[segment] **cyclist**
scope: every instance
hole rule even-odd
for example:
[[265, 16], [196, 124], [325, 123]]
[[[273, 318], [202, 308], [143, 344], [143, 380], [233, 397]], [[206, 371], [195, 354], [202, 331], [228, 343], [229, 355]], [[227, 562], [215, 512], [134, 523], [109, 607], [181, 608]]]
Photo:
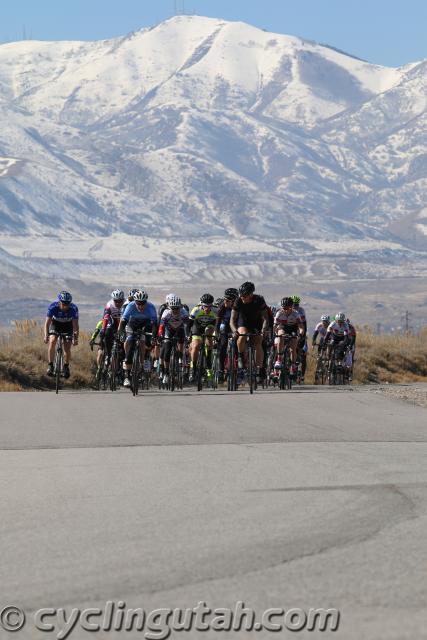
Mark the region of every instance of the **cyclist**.
[[264, 353], [262, 345], [263, 336], [268, 335], [268, 319], [267, 306], [263, 296], [255, 294], [255, 285], [251, 282], [244, 282], [238, 290], [239, 296], [235, 301], [233, 305], [230, 321], [230, 326], [232, 331], [237, 339], [238, 359], [238, 377], [241, 381], [243, 375], [243, 371], [246, 367], [246, 352], [245, 354], [246, 341], [244, 335], [250, 333], [257, 334], [254, 339], [256, 357], [257, 377], [265, 377], [265, 372], [263, 369]]
[[330, 323], [330, 316], [325, 314], [321, 316], [320, 321], [316, 326], [312, 338], [312, 347], [315, 347], [316, 345], [317, 336], [319, 336], [318, 353], [320, 353], [323, 347], [324, 339], [326, 335], [328, 327]]
[[329, 367], [331, 370], [332, 364], [332, 354], [335, 350], [338, 358], [342, 359], [346, 348], [348, 344], [348, 326], [346, 322], [346, 316], [344, 312], [340, 312], [335, 315], [335, 320], [329, 324], [324, 340], [324, 348], [327, 348], [328, 356], [330, 363]]
[[128, 292], [128, 296], [126, 301], [123, 303], [121, 311], [122, 315], [130, 302], [134, 301], [134, 295], [138, 290], [137, 288], [133, 288]]
[[93, 347], [98, 336], [103, 326], [103, 319], [99, 320], [92, 335], [91, 336], [89, 343], [91, 351], [93, 351]]
[[189, 318], [188, 313], [184, 308], [179, 297], [172, 294], [168, 294], [167, 299], [167, 305], [162, 314], [158, 331], [158, 336], [163, 338], [160, 356], [161, 370], [163, 373], [163, 383], [166, 384], [169, 382], [169, 368], [172, 345], [171, 339], [176, 335], [178, 338], [178, 350], [182, 357], [183, 348], [187, 332], [187, 326]]
[[101, 365], [105, 350], [110, 358], [113, 343], [120, 321], [123, 306], [125, 299], [124, 291], [116, 289], [111, 292], [111, 298], [104, 308], [103, 322], [102, 327], [99, 333], [100, 339], [100, 344], [97, 356], [98, 369]]
[[284, 336], [290, 336], [289, 343], [289, 348], [291, 359], [291, 375], [295, 375], [297, 371], [296, 366], [296, 362], [298, 339], [304, 336], [304, 326], [302, 318], [293, 305], [293, 298], [289, 297], [284, 297], [281, 301], [281, 307], [276, 314], [274, 321], [274, 332], [276, 336], [275, 341], [277, 349], [277, 359], [274, 366], [275, 370], [280, 370], [283, 365]]
[[301, 383], [303, 383], [306, 370], [307, 362], [307, 353], [308, 349], [307, 340], [307, 321], [305, 312], [304, 308], [300, 304], [300, 298], [297, 294], [292, 296], [293, 304], [293, 308], [298, 312], [301, 317], [304, 327], [304, 334], [299, 338], [298, 343], [298, 352], [299, 358], [301, 362]]
[[346, 355], [345, 364], [347, 371], [347, 376], [349, 383], [352, 379], [353, 373], [353, 368], [355, 352], [356, 336], [356, 330], [354, 326], [351, 322], [349, 318], [346, 318], [346, 322], [348, 326], [349, 335], [348, 346], [348, 350]]
[[[123, 365], [125, 376], [123, 386], [130, 387], [129, 372], [132, 366], [133, 349], [135, 340], [135, 333], [141, 329], [152, 330], [153, 336], [157, 329], [157, 314], [155, 306], [148, 300], [148, 294], [143, 290], [138, 290], [133, 294], [134, 300], [127, 305], [126, 309], [121, 318], [118, 330], [122, 336], [124, 328], [126, 332], [125, 347], [125, 360]], [[141, 361], [144, 361], [146, 348], [150, 348], [151, 344], [150, 336], [143, 334], [140, 341]]]
[[194, 373], [200, 348], [203, 333], [208, 336], [206, 341], [207, 349], [207, 377], [211, 376], [213, 335], [215, 327], [217, 314], [213, 307], [214, 299], [210, 293], [204, 293], [201, 297], [198, 305], [193, 308], [189, 317], [189, 326], [192, 338], [190, 346], [190, 354], [191, 360], [190, 365], [189, 382], [194, 381]]
[[79, 318], [78, 307], [72, 301], [72, 295], [66, 291], [61, 291], [58, 295], [58, 299], [49, 305], [47, 312], [44, 329], [44, 343], [49, 343], [48, 350], [48, 363], [47, 376], [54, 376], [54, 356], [58, 336], [52, 332], [63, 334], [64, 339], [64, 357], [63, 374], [64, 378], [70, 378], [70, 373], [69, 364], [71, 356], [71, 343], [75, 346], [78, 344], [79, 327]]
[[215, 333], [218, 338], [219, 356], [219, 382], [224, 382], [224, 368], [227, 351], [229, 337], [231, 333], [230, 322], [232, 307], [239, 294], [237, 288], [227, 288], [224, 293], [223, 301], [218, 310], [216, 324]]

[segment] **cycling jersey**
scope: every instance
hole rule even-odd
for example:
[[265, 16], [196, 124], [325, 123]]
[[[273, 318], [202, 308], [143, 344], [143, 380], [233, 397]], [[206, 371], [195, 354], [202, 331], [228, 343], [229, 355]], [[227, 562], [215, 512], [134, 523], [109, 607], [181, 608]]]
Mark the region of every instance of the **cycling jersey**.
[[316, 325], [315, 330], [313, 334], [312, 341], [314, 343], [318, 335], [320, 336], [319, 343], [322, 344], [327, 333], [328, 328], [324, 326], [323, 322], [320, 322]]
[[78, 308], [73, 302], [67, 307], [65, 309], [61, 309], [59, 301], [55, 301], [49, 305], [47, 312], [47, 317], [52, 319], [56, 323], [69, 323], [73, 320], [78, 320], [79, 317]]
[[217, 319], [216, 324], [216, 329], [217, 333], [229, 333], [230, 329], [230, 322], [232, 307], [226, 307], [223, 302], [218, 309]]
[[126, 309], [122, 317], [124, 321], [128, 323], [132, 328], [135, 326], [147, 326], [152, 323], [155, 325], [157, 324], [157, 314], [155, 306], [150, 302], [147, 301], [141, 311], [134, 301], [127, 305]]
[[341, 340], [348, 336], [348, 326], [345, 322], [340, 324], [336, 321], [332, 321], [328, 327], [326, 337], [331, 336], [334, 341]]
[[101, 319], [96, 325], [95, 330], [92, 335], [90, 340], [94, 342], [99, 334], [103, 326], [103, 319]]
[[350, 323], [347, 323], [348, 327], [348, 334], [350, 338], [355, 338], [356, 336], [356, 331], [354, 325]]
[[203, 309], [201, 305], [196, 305], [192, 310], [189, 317], [192, 325], [192, 335], [201, 335], [205, 330], [209, 326], [214, 326], [216, 323], [216, 319], [217, 317], [215, 312], [212, 307], [209, 311], [207, 309]]
[[263, 314], [267, 311], [267, 306], [263, 296], [254, 294], [250, 302], [244, 303], [240, 297], [236, 299], [233, 305], [233, 310], [237, 311], [238, 316], [237, 327], [244, 327], [251, 329], [260, 330], [263, 323]]
[[274, 321], [274, 325], [280, 325], [281, 328], [286, 328], [290, 327], [296, 330], [298, 329], [299, 325], [302, 325], [303, 321], [300, 315], [296, 309], [294, 309], [288, 314], [285, 313], [284, 309], [280, 309], [276, 314]]
[[114, 300], [110, 300], [107, 304], [104, 310], [103, 325], [103, 330], [113, 328], [117, 329], [120, 322], [121, 314], [122, 310], [122, 306], [118, 307]]
[[171, 329], [175, 331], [179, 328], [183, 327], [187, 324], [189, 317], [187, 312], [182, 306], [178, 315], [174, 314], [171, 309], [165, 309], [162, 314], [160, 322], [160, 330], [163, 334], [163, 328], [167, 329]]

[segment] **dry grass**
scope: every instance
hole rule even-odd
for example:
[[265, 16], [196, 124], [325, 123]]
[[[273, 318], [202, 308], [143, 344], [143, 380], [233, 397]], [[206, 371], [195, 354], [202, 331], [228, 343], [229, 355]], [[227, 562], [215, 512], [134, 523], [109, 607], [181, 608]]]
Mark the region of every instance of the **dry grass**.
[[[47, 361], [47, 346], [43, 341], [43, 326], [32, 320], [16, 321], [12, 330], [0, 339], [0, 391], [31, 390], [40, 390], [51, 389], [55, 386], [53, 380], [46, 375]], [[78, 346], [72, 348], [72, 354], [71, 367], [72, 375], [69, 381], [64, 382], [65, 387], [76, 388], [89, 387], [93, 379], [95, 354], [90, 351], [89, 344], [89, 333], [81, 332]]]
[[[371, 382], [384, 383], [427, 381], [427, 328], [415, 335], [376, 336], [366, 327], [358, 330], [354, 383], [363, 384]], [[35, 321], [28, 320], [14, 323], [14, 327], [7, 335], [0, 339], [0, 391], [31, 390], [43, 390], [52, 389], [54, 385], [52, 379], [46, 376], [47, 356], [47, 347], [43, 341], [43, 327]], [[63, 385], [70, 388], [89, 388], [92, 382], [95, 364], [95, 354], [89, 350], [89, 333], [81, 332], [79, 347], [73, 347], [71, 365], [72, 377]], [[314, 374], [314, 359], [309, 353], [306, 383], [312, 383]]]

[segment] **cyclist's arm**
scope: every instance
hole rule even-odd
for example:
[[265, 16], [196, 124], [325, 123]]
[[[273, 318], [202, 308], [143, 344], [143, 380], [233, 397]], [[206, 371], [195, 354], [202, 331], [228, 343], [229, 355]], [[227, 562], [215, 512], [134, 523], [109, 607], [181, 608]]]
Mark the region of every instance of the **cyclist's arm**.
[[232, 309], [230, 320], [230, 327], [233, 333], [236, 333], [237, 331], [237, 325], [238, 315], [238, 311], [234, 309]]
[[269, 318], [267, 310], [267, 308], [266, 308], [261, 311], [261, 316], [263, 321], [262, 328], [261, 330], [264, 334], [268, 332], [269, 328]]
[[73, 328], [73, 336], [75, 343], [76, 344], [77, 344], [79, 335], [79, 322], [77, 318], [73, 318], [72, 322]]
[[317, 337], [319, 332], [317, 331], [319, 330], [315, 330], [312, 337], [312, 346], [315, 346]]
[[45, 321], [44, 334], [45, 338], [47, 338], [49, 334], [49, 330], [52, 323], [52, 318], [51, 318], [48, 316], [47, 316]]

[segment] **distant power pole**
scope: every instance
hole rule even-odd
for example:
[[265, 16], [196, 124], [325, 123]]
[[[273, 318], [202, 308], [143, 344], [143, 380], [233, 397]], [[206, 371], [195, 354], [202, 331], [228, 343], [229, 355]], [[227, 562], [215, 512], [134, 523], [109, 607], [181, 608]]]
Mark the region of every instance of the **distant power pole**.
[[410, 333], [412, 331], [412, 327], [410, 325], [411, 316], [412, 314], [407, 310], [406, 310], [402, 320], [402, 323], [404, 327], [404, 331], [406, 335]]

